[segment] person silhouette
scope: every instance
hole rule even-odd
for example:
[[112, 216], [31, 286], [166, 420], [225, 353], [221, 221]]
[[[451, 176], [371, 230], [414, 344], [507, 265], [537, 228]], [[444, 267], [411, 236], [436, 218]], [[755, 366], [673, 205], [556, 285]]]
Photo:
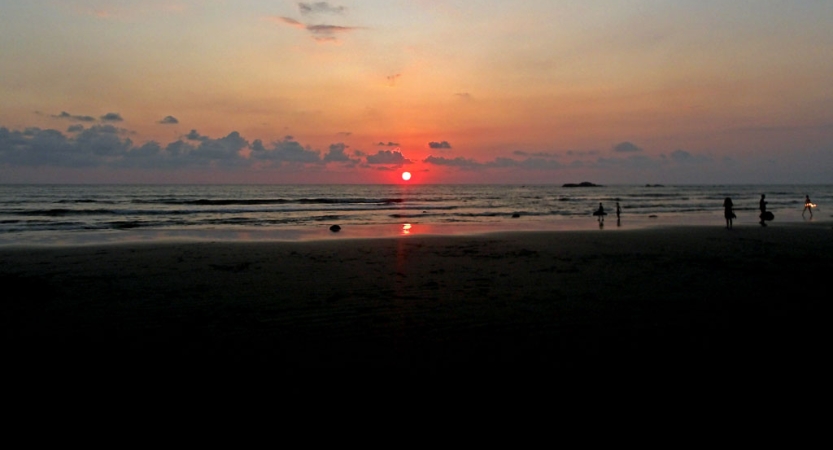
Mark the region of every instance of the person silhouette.
[[805, 195], [805, 201], [804, 208], [802, 212], [802, 217], [804, 217], [805, 212], [808, 211], [810, 212], [811, 220], [813, 216], [812, 208], [815, 206], [810, 200], [809, 195]]
[[600, 224], [604, 222], [604, 217], [606, 214], [603, 207], [602, 203], [600, 201], [598, 209], [592, 214], [598, 217], [598, 220]]
[[759, 215], [760, 221], [760, 225], [762, 226], [766, 226], [765, 220], [766, 210], [767, 201], [765, 201], [765, 194], [762, 194], [759, 203], [760, 217]]
[[726, 197], [723, 204], [724, 210], [724, 216], [726, 220], [726, 229], [732, 229], [732, 221], [736, 216], [733, 211], [733, 203], [730, 197]]

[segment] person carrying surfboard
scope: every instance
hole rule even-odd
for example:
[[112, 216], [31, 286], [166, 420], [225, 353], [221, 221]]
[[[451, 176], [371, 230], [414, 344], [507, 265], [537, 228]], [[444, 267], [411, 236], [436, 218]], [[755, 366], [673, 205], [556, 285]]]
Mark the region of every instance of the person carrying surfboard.
[[592, 214], [598, 217], [598, 220], [601, 224], [604, 220], [604, 216], [607, 214], [604, 210], [602, 203], [600, 201], [598, 209]]
[[772, 213], [768, 213], [766, 209], [767, 201], [765, 201], [765, 194], [762, 194], [759, 202], [760, 216], [759, 215], [760, 221], [760, 226], [767, 226], [764, 220], [772, 220], [767, 218], [767, 216]]
[[805, 201], [804, 208], [802, 212], [802, 217], [804, 217], [805, 212], [809, 210], [811, 218], [812, 220], [813, 214], [812, 210], [816, 205], [810, 201], [809, 195], [805, 195]]

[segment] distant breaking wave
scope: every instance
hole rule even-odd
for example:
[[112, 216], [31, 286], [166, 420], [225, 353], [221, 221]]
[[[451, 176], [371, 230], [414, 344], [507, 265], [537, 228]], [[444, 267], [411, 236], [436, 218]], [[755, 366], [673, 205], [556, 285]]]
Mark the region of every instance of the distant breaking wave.
[[221, 206], [244, 205], [270, 205], [293, 204], [392, 204], [405, 202], [403, 198], [385, 198], [381, 199], [363, 198], [311, 198], [289, 199], [278, 198], [280, 199], [213, 199], [179, 200], [175, 199], [169, 200], [154, 200], [136, 199], [132, 201], [133, 203], [144, 204], [152, 204], [156, 203], [172, 205], [214, 205]]

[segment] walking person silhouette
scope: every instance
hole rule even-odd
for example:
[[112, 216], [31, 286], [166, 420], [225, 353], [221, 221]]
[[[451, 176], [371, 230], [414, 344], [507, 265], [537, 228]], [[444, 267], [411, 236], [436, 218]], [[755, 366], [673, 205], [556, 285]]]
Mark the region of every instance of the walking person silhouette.
[[773, 218], [772, 213], [767, 211], [766, 206], [768, 202], [765, 199], [765, 194], [762, 194], [759, 203], [760, 217], [760, 222], [759, 222], [761, 226], [767, 226], [765, 222], [767, 220], [772, 220]]

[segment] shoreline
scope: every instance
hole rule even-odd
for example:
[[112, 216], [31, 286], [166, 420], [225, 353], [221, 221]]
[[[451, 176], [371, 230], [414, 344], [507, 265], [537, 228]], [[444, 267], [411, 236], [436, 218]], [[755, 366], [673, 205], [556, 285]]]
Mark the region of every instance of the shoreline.
[[481, 366], [565, 369], [760, 370], [785, 365], [802, 372], [818, 366], [827, 327], [821, 308], [827, 300], [807, 286], [825, 278], [833, 267], [833, 235], [828, 223], [817, 226], [723, 227], [675, 227], [625, 231], [507, 232], [474, 235], [280, 242], [180, 242], [0, 249], [0, 278], [9, 294], [1, 305], [8, 360], [34, 369], [65, 363], [90, 367], [140, 364], [152, 367], [233, 363], [300, 371], [316, 368], [406, 368], [427, 370]]
[[[205, 242], [304, 242], [430, 236], [471, 236], [508, 233], [549, 232], [613, 232], [695, 227], [700, 228], [721, 228], [725, 226], [722, 217], [714, 213], [698, 215], [668, 215], [655, 218], [626, 216], [621, 222], [609, 216], [601, 227], [595, 218], [575, 218], [556, 221], [522, 221], [471, 223], [441, 223], [425, 222], [378, 224], [344, 224], [339, 232], [329, 231], [329, 224], [315, 227], [233, 228], [191, 228], [145, 229], [28, 233], [24, 235], [8, 234], [0, 237], [0, 250], [14, 248], [58, 247], [134, 244]], [[771, 222], [768, 227], [833, 227], [833, 219], [794, 219]], [[759, 228], [757, 222], [736, 220], [733, 228]]]

